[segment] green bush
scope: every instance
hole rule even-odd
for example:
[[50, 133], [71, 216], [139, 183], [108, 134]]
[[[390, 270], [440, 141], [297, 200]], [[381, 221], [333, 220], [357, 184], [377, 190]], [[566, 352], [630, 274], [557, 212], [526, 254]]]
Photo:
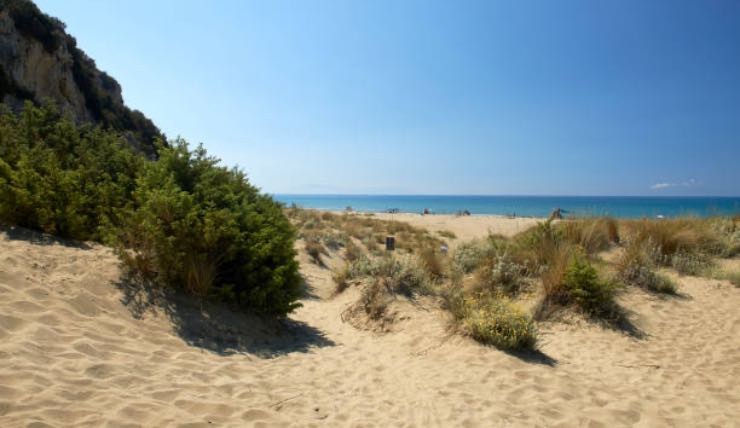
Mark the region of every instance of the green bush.
[[452, 257], [453, 263], [461, 269], [464, 273], [468, 273], [472, 272], [480, 265], [485, 254], [485, 251], [483, 243], [479, 241], [471, 241], [460, 244], [455, 250]]
[[136, 207], [127, 225], [126, 243], [133, 248], [134, 256], [121, 252], [134, 267], [148, 266], [151, 271], [142, 273], [159, 284], [184, 289], [193, 294], [205, 297], [213, 296], [266, 314], [284, 315], [299, 305], [295, 302], [300, 294], [300, 281], [293, 248], [294, 232], [279, 204], [250, 185], [241, 170], [224, 168], [200, 146], [191, 152], [184, 140], [176, 140], [170, 148], [160, 147], [160, 161], [147, 163], [134, 194]]
[[86, 125], [79, 126], [59, 115], [53, 107], [35, 107], [28, 103], [18, 117], [7, 110], [0, 111], [0, 222], [40, 230], [67, 238], [115, 243], [123, 260], [137, 273], [162, 286], [180, 288], [199, 296], [229, 301], [266, 314], [283, 315], [296, 307], [300, 291], [300, 281], [293, 248], [294, 232], [279, 204], [250, 185], [241, 170], [224, 168], [202, 148], [190, 151], [183, 140], [175, 141], [170, 149], [161, 145], [159, 161], [149, 161], [133, 150], [127, 140], [117, 133]]
[[580, 257], [574, 257], [565, 272], [563, 285], [569, 296], [573, 301], [585, 311], [591, 314], [598, 315], [604, 314], [610, 311], [614, 305], [614, 295], [616, 288], [612, 282], [600, 279], [596, 270], [593, 266], [584, 259]]
[[78, 126], [59, 115], [53, 107], [37, 108], [28, 103], [18, 117], [6, 110], [0, 111], [0, 221], [79, 240], [95, 240], [109, 242], [115, 226], [119, 225], [132, 205], [132, 194], [136, 186], [136, 179], [146, 161], [131, 149], [126, 140], [116, 133], [89, 126]]

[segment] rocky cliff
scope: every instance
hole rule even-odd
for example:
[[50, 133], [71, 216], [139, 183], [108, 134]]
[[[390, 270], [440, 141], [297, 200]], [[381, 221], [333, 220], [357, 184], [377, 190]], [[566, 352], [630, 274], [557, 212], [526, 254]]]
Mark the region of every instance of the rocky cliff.
[[163, 137], [158, 128], [140, 112], [126, 107], [121, 96], [121, 86], [111, 77], [96, 68], [95, 62], [76, 46], [76, 40], [65, 32], [65, 25], [57, 19], [44, 14], [30, 0], [0, 0], [0, 100], [14, 110], [19, 110], [27, 99], [37, 105], [51, 99], [63, 112], [79, 122], [91, 122], [122, 131], [135, 147], [150, 154], [154, 153], [153, 139]]

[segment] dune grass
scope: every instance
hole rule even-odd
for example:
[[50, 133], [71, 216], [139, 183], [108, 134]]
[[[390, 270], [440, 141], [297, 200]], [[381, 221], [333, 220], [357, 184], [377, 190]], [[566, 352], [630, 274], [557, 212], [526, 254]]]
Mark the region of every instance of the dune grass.
[[[363, 284], [359, 306], [369, 318], [387, 322], [386, 310], [400, 296], [413, 299], [424, 294], [439, 298], [460, 331], [480, 342], [504, 349], [533, 349], [537, 342], [537, 324], [561, 309], [570, 307], [590, 318], [619, 321], [624, 313], [616, 302], [616, 296], [625, 285], [636, 286], [651, 292], [673, 294], [677, 293], [677, 284], [658, 269], [672, 269], [684, 275], [708, 275], [714, 257], [735, 254], [735, 219], [616, 220], [609, 218], [589, 218], [542, 222], [510, 238], [494, 235], [462, 243], [449, 255], [438, 252], [440, 240], [433, 235], [399, 222], [379, 220], [367, 216], [311, 212], [290, 215], [301, 229], [321, 234], [343, 233], [348, 237], [344, 249], [346, 264], [333, 275], [339, 293], [352, 283]], [[389, 255], [380, 245], [389, 234], [397, 238], [397, 251]], [[619, 255], [611, 262], [601, 257], [603, 251], [618, 251]], [[539, 303], [526, 305], [531, 310], [524, 310], [520, 303], [527, 299]], [[738, 282], [736, 274], [727, 279]]]

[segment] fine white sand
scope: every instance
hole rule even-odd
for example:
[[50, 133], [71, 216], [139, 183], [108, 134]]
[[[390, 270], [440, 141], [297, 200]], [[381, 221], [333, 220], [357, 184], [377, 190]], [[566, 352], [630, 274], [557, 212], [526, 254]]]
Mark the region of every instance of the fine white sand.
[[[386, 334], [358, 329], [342, 321], [341, 313], [359, 298], [355, 287], [333, 298], [330, 270], [309, 263], [306, 254], [299, 255], [309, 289], [301, 307], [277, 336], [273, 325], [210, 306], [205, 308], [211, 318], [203, 319], [198, 305], [177, 299], [168, 317], [163, 309], [138, 311], [138, 304], [123, 305], [130, 293], [122, 284], [116, 258], [109, 249], [98, 245], [74, 246], [25, 230], [0, 231], [0, 426], [191, 426], [419, 426], [588, 426], [737, 426], [740, 414], [740, 290], [725, 281], [678, 277], [682, 298], [659, 298], [631, 288], [619, 299], [644, 337], [580, 321], [549, 323], [541, 326], [541, 354], [510, 355], [451, 333], [444, 313], [429, 305], [399, 305], [403, 318]], [[465, 238], [519, 228], [506, 219], [454, 218], [449, 222], [436, 215], [422, 220]], [[728, 263], [739, 269], [738, 259]], [[328, 258], [329, 266], [340, 261]]]

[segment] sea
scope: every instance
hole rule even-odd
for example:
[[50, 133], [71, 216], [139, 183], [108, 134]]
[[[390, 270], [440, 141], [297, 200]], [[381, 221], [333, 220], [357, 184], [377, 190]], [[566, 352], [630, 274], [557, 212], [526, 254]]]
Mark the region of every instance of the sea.
[[276, 194], [272, 197], [288, 206], [294, 204], [299, 207], [326, 210], [341, 211], [348, 209], [364, 212], [385, 212], [392, 211], [410, 213], [422, 213], [425, 209], [434, 214], [454, 214], [466, 211], [473, 215], [494, 215], [528, 217], [547, 217], [555, 208], [560, 208], [565, 216], [583, 217], [588, 216], [609, 216], [623, 218], [651, 218], [687, 216], [708, 217], [740, 214], [740, 197], [640, 197], [610, 196], [511, 196], [393, 195], [322, 195]]

